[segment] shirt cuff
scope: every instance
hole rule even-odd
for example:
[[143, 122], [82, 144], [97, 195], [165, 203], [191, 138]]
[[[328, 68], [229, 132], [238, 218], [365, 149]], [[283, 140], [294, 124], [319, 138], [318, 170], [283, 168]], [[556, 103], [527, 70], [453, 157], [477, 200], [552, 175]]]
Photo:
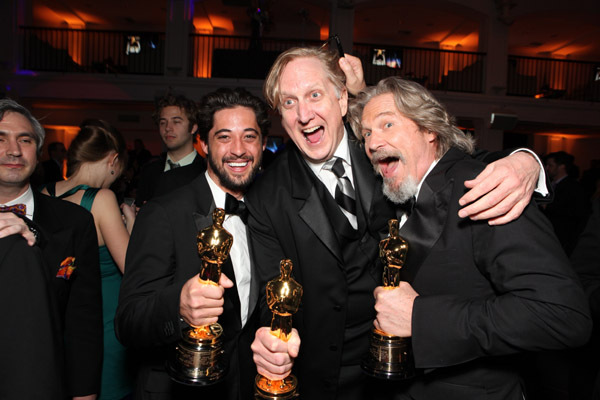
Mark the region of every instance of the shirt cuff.
[[540, 172], [538, 178], [537, 187], [536, 185], [535, 191], [544, 197], [548, 196], [549, 192], [546, 182], [546, 176], [544, 167], [540, 159], [537, 154], [529, 149], [525, 148], [519, 148], [511, 153], [510, 155], [514, 154], [517, 152], [522, 151], [527, 152], [533, 156], [536, 160], [540, 167]]

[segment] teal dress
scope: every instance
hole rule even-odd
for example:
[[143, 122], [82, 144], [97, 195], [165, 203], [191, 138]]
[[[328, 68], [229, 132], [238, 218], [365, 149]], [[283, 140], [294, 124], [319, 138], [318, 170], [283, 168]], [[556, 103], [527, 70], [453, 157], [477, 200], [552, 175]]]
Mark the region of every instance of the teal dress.
[[[127, 357], [126, 348], [117, 340], [114, 329], [114, 319], [117, 307], [122, 275], [105, 245], [99, 247], [100, 264], [102, 283], [104, 338], [104, 350], [101, 383], [101, 388], [98, 399], [105, 400], [114, 400], [121, 399], [132, 392], [132, 379]], [[60, 196], [55, 196], [55, 184], [51, 182], [46, 188], [51, 197], [65, 198], [72, 195], [80, 190], [85, 190], [80, 205], [90, 211], [96, 195], [99, 189], [90, 187], [86, 185], [78, 185]]]

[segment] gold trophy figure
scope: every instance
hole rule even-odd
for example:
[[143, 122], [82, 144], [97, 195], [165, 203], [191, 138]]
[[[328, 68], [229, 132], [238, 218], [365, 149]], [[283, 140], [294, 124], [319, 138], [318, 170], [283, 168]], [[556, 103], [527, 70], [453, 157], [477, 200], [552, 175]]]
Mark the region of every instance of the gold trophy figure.
[[[289, 340], [292, 330], [292, 314], [296, 313], [299, 307], [303, 291], [303, 287], [291, 277], [291, 273], [293, 266], [291, 260], [285, 259], [280, 262], [280, 269], [281, 273], [280, 277], [269, 281], [266, 287], [267, 303], [273, 314], [271, 325], [271, 334], [285, 341]], [[255, 378], [255, 399], [280, 400], [292, 399], [297, 397], [297, 378], [291, 374], [282, 380], [271, 380], [259, 374]]]
[[[362, 364], [362, 368], [369, 376], [391, 380], [400, 380], [409, 379], [415, 376], [414, 359], [411, 346], [411, 339], [391, 335], [373, 327], [371, 337], [370, 350]], [[392, 218], [389, 222], [389, 237], [380, 241], [379, 254], [384, 265], [383, 278], [384, 287], [391, 289], [398, 287], [401, 280], [401, 270], [404, 265], [408, 249], [408, 244], [399, 234], [399, 221]]]
[[[223, 330], [219, 323], [188, 328], [182, 333], [183, 339], [176, 345], [174, 355], [167, 363], [167, 369], [172, 379], [180, 383], [197, 386], [212, 385], [225, 376], [225, 367], [221, 356], [224, 351], [221, 337]], [[233, 241], [232, 235], [222, 227], [225, 215], [224, 209], [216, 208], [212, 213], [213, 224], [199, 232], [197, 236], [198, 253], [201, 260], [201, 269], [199, 277], [201, 283], [209, 285], [218, 285], [221, 273], [221, 266], [228, 257]]]

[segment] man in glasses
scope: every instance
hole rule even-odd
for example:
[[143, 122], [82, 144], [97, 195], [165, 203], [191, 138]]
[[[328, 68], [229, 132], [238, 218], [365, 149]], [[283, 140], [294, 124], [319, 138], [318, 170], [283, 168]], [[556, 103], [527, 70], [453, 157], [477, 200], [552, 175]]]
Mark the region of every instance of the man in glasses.
[[[297, 329], [287, 343], [270, 335], [268, 327], [259, 329], [253, 344], [254, 358], [260, 373], [272, 379], [280, 379], [288, 374], [294, 363], [302, 397], [313, 399], [353, 399], [374, 398], [381, 385], [367, 383], [360, 369], [360, 363], [368, 348], [369, 333], [375, 317], [373, 290], [381, 281], [381, 269], [376, 267], [378, 243], [387, 227], [387, 220], [395, 216], [393, 208], [382, 196], [380, 185], [360, 144], [350, 140], [343, 123], [348, 104], [348, 93], [338, 57], [323, 49], [295, 48], [282, 53], [275, 62], [266, 79], [264, 93], [269, 104], [280, 112], [283, 125], [295, 145], [287, 148], [253, 186], [247, 196], [251, 215], [249, 223], [258, 276], [263, 288], [266, 282], [279, 274], [279, 263], [284, 257], [293, 260], [295, 278], [304, 288], [302, 307], [293, 319]], [[486, 210], [478, 214], [471, 214], [473, 218], [487, 218], [501, 216], [496, 222], [504, 222], [518, 214], [529, 201], [539, 170], [537, 162], [527, 154], [517, 154], [489, 166], [482, 175], [493, 175], [470, 192], [476, 199], [495, 186], [496, 190], [472, 205], [470, 210]], [[523, 182], [525, 189], [504, 185], [511, 181]], [[263, 301], [263, 325], [267, 324], [269, 315]]]

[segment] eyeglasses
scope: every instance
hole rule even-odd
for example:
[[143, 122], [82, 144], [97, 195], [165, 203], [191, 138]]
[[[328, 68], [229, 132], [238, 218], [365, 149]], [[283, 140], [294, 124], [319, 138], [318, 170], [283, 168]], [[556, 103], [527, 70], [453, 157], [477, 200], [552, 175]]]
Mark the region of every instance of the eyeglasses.
[[[341, 42], [337, 34], [331, 36], [324, 42], [320, 48], [321, 49], [328, 49], [328, 50], [333, 52], [333, 51], [337, 50], [337, 52], [340, 58], [344, 57], [344, 53]], [[333, 42], [335, 46], [335, 50], [330, 49], [330, 43]]]

